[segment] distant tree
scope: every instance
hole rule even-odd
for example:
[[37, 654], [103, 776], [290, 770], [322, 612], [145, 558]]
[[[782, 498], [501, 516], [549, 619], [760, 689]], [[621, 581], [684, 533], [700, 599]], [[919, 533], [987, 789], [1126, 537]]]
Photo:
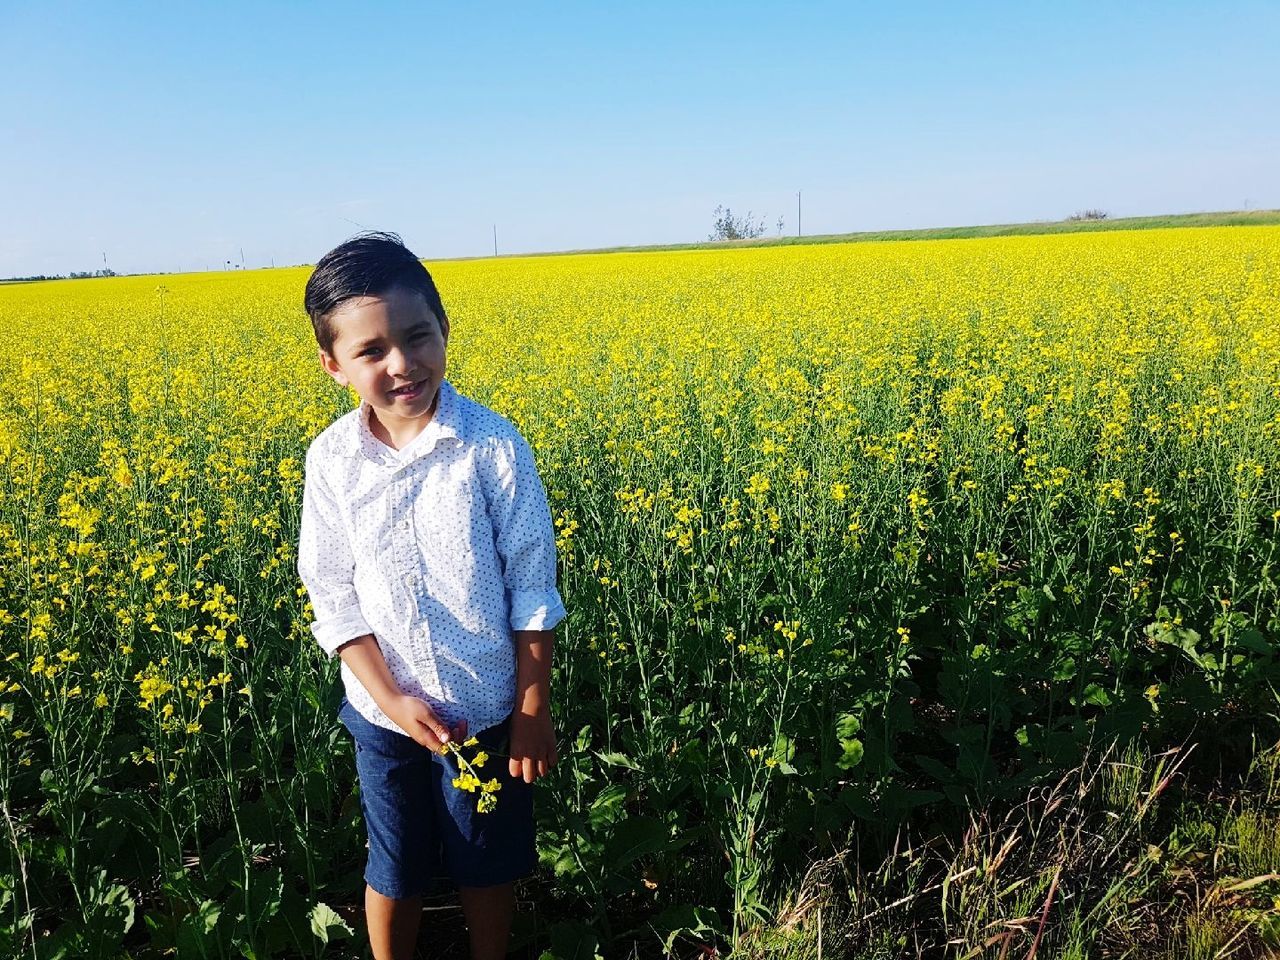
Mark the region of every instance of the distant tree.
[[39, 281], [67, 279], [77, 279], [109, 277], [119, 276], [116, 272], [108, 268], [91, 271], [72, 271], [67, 276], [57, 275], [37, 275], [17, 277], [0, 278], [0, 282], [16, 282]]
[[1078, 211], [1067, 218], [1070, 221], [1099, 221], [1108, 219], [1109, 215], [1107, 211], [1092, 208], [1081, 211]]
[[727, 208], [718, 205], [714, 212], [715, 219], [713, 231], [707, 239], [711, 241], [753, 239], [762, 236], [766, 230], [764, 220], [755, 221], [750, 210], [745, 217], [737, 217]]

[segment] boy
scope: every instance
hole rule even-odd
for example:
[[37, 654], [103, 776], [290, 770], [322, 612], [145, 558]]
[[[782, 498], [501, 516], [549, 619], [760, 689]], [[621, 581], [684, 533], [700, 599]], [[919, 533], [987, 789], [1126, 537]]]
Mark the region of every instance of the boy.
[[[413, 955], [425, 886], [443, 871], [458, 885], [474, 960], [505, 956], [514, 904], [513, 880], [529, 874], [536, 863], [531, 785], [557, 761], [548, 700], [554, 626], [566, 615], [557, 590], [554, 533], [544, 491], [528, 445], [508, 420], [456, 392], [445, 378], [449, 322], [430, 274], [394, 234], [364, 233], [323, 256], [305, 287], [305, 308], [311, 318], [323, 367], [339, 384], [356, 390], [361, 404], [322, 431], [308, 448], [297, 566], [316, 615], [311, 631], [329, 656], [339, 656], [346, 694], [338, 715], [354, 738], [361, 802], [369, 838], [365, 902], [370, 941], [376, 960], [407, 960]], [[443, 744], [465, 740], [473, 730], [483, 749], [510, 756], [495, 772], [501, 785], [493, 812], [478, 813], [475, 796], [451, 785], [459, 770]]]

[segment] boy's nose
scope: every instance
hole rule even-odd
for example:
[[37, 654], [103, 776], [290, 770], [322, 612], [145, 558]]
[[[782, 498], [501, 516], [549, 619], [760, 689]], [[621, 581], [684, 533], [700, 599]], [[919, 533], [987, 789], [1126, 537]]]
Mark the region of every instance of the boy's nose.
[[402, 375], [410, 369], [411, 365], [407, 354], [403, 351], [394, 348], [388, 352], [387, 363], [387, 368], [389, 373], [398, 375]]

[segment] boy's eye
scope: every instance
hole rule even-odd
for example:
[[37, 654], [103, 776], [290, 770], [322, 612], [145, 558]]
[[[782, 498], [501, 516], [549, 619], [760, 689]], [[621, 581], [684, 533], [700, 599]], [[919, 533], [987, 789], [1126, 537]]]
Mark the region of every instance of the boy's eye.
[[[430, 338], [433, 332], [426, 330], [422, 330], [414, 333], [409, 338], [410, 342], [415, 343]], [[371, 356], [382, 352], [381, 348], [377, 347], [368, 347], [357, 354], [358, 357], [362, 357]]]

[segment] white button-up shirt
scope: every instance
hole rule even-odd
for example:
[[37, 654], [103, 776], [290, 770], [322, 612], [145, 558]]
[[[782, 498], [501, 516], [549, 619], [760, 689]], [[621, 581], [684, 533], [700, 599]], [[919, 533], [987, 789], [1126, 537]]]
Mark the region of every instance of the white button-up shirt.
[[[441, 383], [436, 412], [423, 431], [401, 450], [391, 448], [372, 435], [367, 401], [326, 428], [308, 447], [297, 567], [316, 615], [310, 630], [331, 657], [344, 642], [373, 633], [399, 689], [426, 701], [448, 726], [466, 718], [469, 730], [476, 733], [505, 719], [514, 707], [516, 654], [511, 630], [550, 630], [566, 615], [556, 585], [555, 538], [546, 496], [529, 446], [510, 421], [456, 391], [447, 380]], [[340, 670], [350, 704], [370, 722], [400, 733], [345, 663]]]

